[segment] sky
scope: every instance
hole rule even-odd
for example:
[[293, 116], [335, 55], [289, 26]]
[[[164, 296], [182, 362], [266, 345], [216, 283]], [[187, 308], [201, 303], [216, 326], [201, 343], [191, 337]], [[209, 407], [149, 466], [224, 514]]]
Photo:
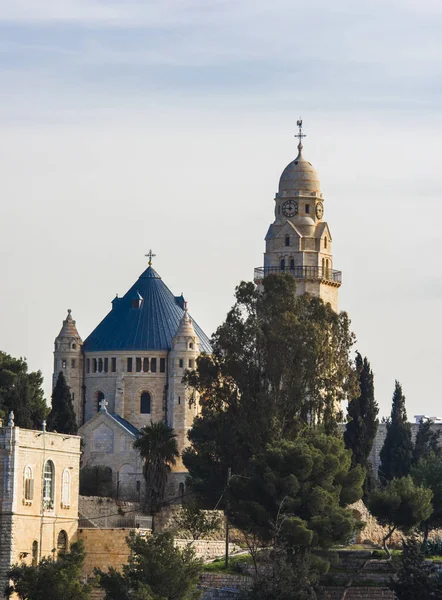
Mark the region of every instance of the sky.
[[410, 420], [415, 413], [442, 417], [439, 385], [442, 282], [441, 272], [442, 172], [440, 164], [442, 128], [442, 54], [441, 50], [442, 4], [435, 0], [329, 1], [255, 0], [0, 0], [0, 257], [0, 350], [27, 358], [30, 368], [44, 372], [46, 395], [50, 397], [53, 342], [70, 307], [83, 340], [105, 316], [116, 293], [123, 295], [146, 267], [149, 248], [155, 252], [154, 267], [172, 291], [187, 298], [190, 311], [209, 336], [224, 319], [239, 281], [252, 279], [254, 267], [263, 265], [264, 237], [273, 217], [274, 197], [282, 170], [296, 155], [296, 120], [302, 115], [305, 130], [304, 153], [318, 171], [325, 200], [323, 209], [333, 237], [334, 267], [344, 273], [339, 306], [349, 314], [357, 340], [355, 348], [371, 361], [381, 417], [389, 413], [395, 378], [402, 382]]

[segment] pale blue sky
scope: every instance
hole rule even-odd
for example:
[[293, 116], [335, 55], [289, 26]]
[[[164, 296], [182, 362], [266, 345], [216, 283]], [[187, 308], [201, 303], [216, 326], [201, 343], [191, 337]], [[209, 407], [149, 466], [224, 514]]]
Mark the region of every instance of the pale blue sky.
[[442, 281], [440, 268], [442, 171], [440, 164], [442, 69], [442, 5], [435, 1], [309, 2], [248, 0], [176, 1], [0, 0], [0, 250], [4, 259], [0, 301], [0, 349], [27, 357], [33, 369], [42, 368], [49, 393], [53, 342], [69, 306], [84, 339], [105, 315], [116, 292], [123, 294], [146, 266], [144, 254], [151, 246], [158, 255], [154, 265], [172, 291], [186, 295], [192, 312], [209, 335], [224, 318], [239, 280], [252, 278], [254, 267], [262, 264], [263, 238], [273, 217], [273, 199], [281, 171], [296, 153], [295, 122], [302, 114], [306, 129], [305, 153], [319, 172], [325, 199], [325, 216], [333, 234], [335, 267], [344, 271], [339, 306], [349, 312], [358, 339], [357, 348], [370, 359], [375, 372], [377, 397], [384, 415], [388, 413], [395, 377], [403, 383], [410, 418], [414, 413], [441, 414], [439, 386]]

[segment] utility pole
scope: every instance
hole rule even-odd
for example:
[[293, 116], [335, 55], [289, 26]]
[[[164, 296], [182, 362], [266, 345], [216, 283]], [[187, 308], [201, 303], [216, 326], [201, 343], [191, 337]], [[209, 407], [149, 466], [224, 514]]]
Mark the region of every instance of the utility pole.
[[226, 499], [225, 520], [225, 569], [227, 570], [229, 566], [229, 524], [227, 512], [228, 506], [228, 497], [229, 489], [228, 491], [229, 484], [231, 477], [231, 469], [229, 466], [227, 473], [227, 485], [226, 489], [227, 495]]

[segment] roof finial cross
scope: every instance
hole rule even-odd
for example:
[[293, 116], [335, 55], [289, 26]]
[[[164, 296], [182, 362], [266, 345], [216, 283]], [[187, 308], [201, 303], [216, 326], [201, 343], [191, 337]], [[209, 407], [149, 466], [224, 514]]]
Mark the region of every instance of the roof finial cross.
[[107, 412], [107, 410], [108, 402], [104, 399], [106, 398], [102, 398], [99, 403], [99, 407], [100, 412]]
[[301, 150], [303, 146], [302, 145], [302, 138], [307, 136], [306, 135], [302, 133], [303, 122], [301, 116], [297, 121], [298, 133], [293, 136], [296, 137], [299, 139], [298, 149]]
[[148, 254], [144, 255], [149, 258], [149, 260], [148, 265], [151, 266], [152, 264], [152, 258], [156, 257], [156, 254], [153, 253], [151, 249], [150, 249], [148, 253]]

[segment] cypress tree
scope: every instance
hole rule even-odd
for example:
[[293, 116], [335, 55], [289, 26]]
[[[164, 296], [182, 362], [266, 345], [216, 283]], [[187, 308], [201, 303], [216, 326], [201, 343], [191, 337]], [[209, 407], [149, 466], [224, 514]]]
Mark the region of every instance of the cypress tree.
[[433, 453], [437, 454], [440, 453], [439, 440], [440, 431], [432, 431], [431, 427], [435, 423], [430, 419], [425, 420], [421, 419], [419, 423], [419, 427], [416, 436], [413, 454], [413, 464], [416, 464], [422, 458], [426, 458], [429, 454]]
[[47, 426], [49, 431], [55, 431], [59, 433], [72, 434], [77, 434], [77, 427], [75, 413], [73, 407], [70, 389], [66, 382], [63, 372], [59, 372], [57, 382], [52, 394], [52, 407], [47, 420]]
[[352, 468], [359, 464], [366, 469], [366, 478], [364, 484], [364, 495], [368, 494], [374, 486], [373, 468], [369, 458], [378, 427], [378, 421], [377, 417], [379, 410], [377, 403], [374, 396], [374, 376], [367, 358], [362, 359], [361, 353], [357, 352], [355, 362], [356, 371], [358, 376], [359, 384], [359, 394], [350, 401], [348, 405], [348, 422], [344, 434], [344, 439], [346, 447], [352, 450]]
[[411, 424], [407, 421], [407, 417], [405, 405], [405, 398], [403, 394], [401, 384], [396, 380], [395, 388], [392, 400], [392, 406], [391, 415], [386, 424], [387, 431], [385, 441], [380, 453], [381, 463], [378, 472], [381, 483], [397, 478], [408, 476], [411, 470], [413, 455], [413, 447], [411, 429]]

